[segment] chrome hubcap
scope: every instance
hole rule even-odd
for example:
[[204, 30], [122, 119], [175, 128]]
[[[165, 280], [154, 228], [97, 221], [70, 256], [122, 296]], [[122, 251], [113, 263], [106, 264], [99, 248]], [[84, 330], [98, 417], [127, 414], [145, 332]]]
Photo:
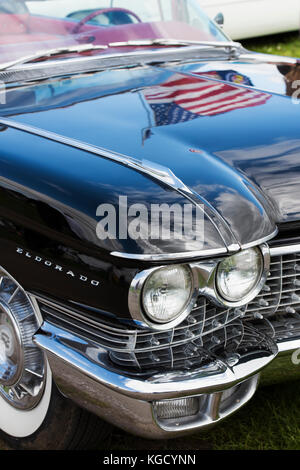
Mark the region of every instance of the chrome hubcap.
[[20, 361], [20, 356], [17, 345], [18, 341], [15, 329], [9, 317], [6, 313], [3, 307], [0, 304], [0, 383], [9, 384], [14, 383], [18, 372]]
[[32, 338], [39, 327], [39, 322], [34, 309], [26, 293], [7, 272], [0, 268], [0, 396], [16, 408], [26, 410], [34, 408], [39, 402], [43, 393], [45, 381], [45, 363], [42, 351], [33, 343]]

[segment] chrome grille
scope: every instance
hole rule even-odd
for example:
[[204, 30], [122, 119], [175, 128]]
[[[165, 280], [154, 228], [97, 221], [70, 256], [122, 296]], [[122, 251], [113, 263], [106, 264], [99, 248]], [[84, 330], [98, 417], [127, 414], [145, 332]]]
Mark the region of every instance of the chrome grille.
[[294, 338], [300, 338], [300, 313], [296, 313], [292, 314], [281, 315], [264, 318], [257, 323], [254, 324], [255, 327], [259, 329], [259, 331], [265, 334], [278, 343]]
[[251, 344], [245, 334], [245, 328], [254, 324], [261, 332], [278, 342], [291, 337], [300, 337], [300, 252], [278, 256], [272, 256], [269, 277], [263, 290], [253, 301], [243, 308], [235, 309], [222, 309], [214, 306], [205, 297], [199, 297], [193, 310], [186, 320], [176, 327], [168, 331], [129, 330], [107, 326], [92, 318], [81, 313], [47, 305], [41, 303], [42, 314], [48, 321], [61, 324], [64, 328], [92, 341], [106, 349], [110, 359], [113, 363], [126, 369], [142, 371], [177, 369], [191, 368], [211, 362], [213, 356], [218, 348], [227, 349], [241, 348], [244, 343]]
[[[175, 367], [192, 367], [196, 361], [199, 366], [199, 360], [204, 361], [209, 358], [203, 353], [204, 338], [214, 338], [214, 333], [229, 325], [244, 315], [245, 308], [233, 309], [223, 309], [213, 306], [203, 297], [199, 297], [194, 309], [187, 319], [174, 329], [161, 332], [138, 330], [125, 330], [110, 328], [88, 317], [77, 312], [57, 307], [53, 308], [41, 301], [40, 306], [44, 318], [52, 323], [61, 325], [67, 330], [75, 332], [80, 336], [96, 342], [108, 350], [109, 356], [113, 362], [124, 367], [132, 367], [145, 370], [149, 368], [164, 366], [171, 369]], [[216, 344], [220, 341], [215, 338]]]
[[190, 342], [181, 344], [176, 346], [172, 344], [167, 347], [155, 350], [149, 350], [135, 351], [131, 353], [116, 354], [112, 352], [110, 353], [114, 363], [124, 366], [132, 366], [134, 362], [136, 366], [144, 371], [154, 369], [154, 371], [175, 369], [186, 370], [202, 367], [215, 361], [217, 357], [224, 356], [224, 351], [226, 351], [225, 356], [231, 357], [235, 353], [243, 354], [252, 350], [264, 349], [268, 341], [267, 337], [257, 335], [250, 325], [246, 325], [241, 320], [237, 320], [225, 326], [200, 338], [190, 340]]
[[266, 317], [272, 316], [276, 314], [294, 314], [300, 310], [300, 253], [295, 253], [286, 255], [271, 257], [270, 273], [266, 285], [260, 294], [247, 306], [246, 315], [253, 314], [260, 314]]

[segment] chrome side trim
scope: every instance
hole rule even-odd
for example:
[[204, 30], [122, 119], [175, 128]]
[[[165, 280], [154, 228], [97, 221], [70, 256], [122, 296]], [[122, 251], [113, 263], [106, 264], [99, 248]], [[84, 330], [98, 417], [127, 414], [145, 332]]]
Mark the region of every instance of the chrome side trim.
[[169, 168], [144, 160], [138, 160], [126, 155], [116, 153], [81, 141], [52, 132], [5, 118], [0, 118], [0, 125], [9, 127], [59, 143], [94, 154], [142, 172], [163, 182], [174, 189], [184, 189], [188, 192], [191, 192], [173, 173]]
[[[228, 250], [224, 247], [225, 248], [221, 248], [213, 250], [203, 250], [191, 252], [175, 253], [163, 254], [165, 253], [157, 254], [135, 254], [116, 252], [117, 251], [111, 252], [111, 255], [120, 258], [131, 260], [156, 262], [171, 261], [191, 259], [195, 259], [205, 257], [209, 257], [228, 254]], [[240, 247], [237, 244], [235, 251], [239, 251]]]
[[[212, 257], [220, 255], [233, 254], [239, 251], [260, 245], [267, 242], [275, 237], [278, 233], [278, 227], [276, 230], [270, 234], [265, 237], [255, 241], [240, 246], [239, 244], [233, 244], [227, 247], [227, 250], [223, 248], [212, 250], [206, 250], [182, 253], [158, 254], [135, 254], [116, 252], [117, 251], [111, 252], [111, 255], [117, 257], [130, 260], [161, 262], [166, 261], [187, 260], [191, 260], [199, 258], [205, 258]], [[272, 252], [271, 256], [276, 256]], [[300, 250], [300, 244], [299, 246], [299, 252]]]
[[[57, 303], [56, 301], [52, 301], [36, 294], [31, 294], [30, 292], [29, 297], [33, 298], [41, 311], [39, 304], [43, 307], [45, 306], [55, 310], [59, 313], [64, 314], [76, 319], [81, 320], [81, 322], [84, 317], [85, 324], [92, 326], [90, 327], [95, 327], [99, 326], [99, 322], [85, 316], [81, 313], [78, 314], [74, 309], [69, 308]], [[126, 327], [126, 329], [117, 328], [110, 325], [108, 327], [105, 323], [101, 322], [101, 328], [109, 333], [123, 334], [134, 335], [137, 333], [137, 329], [130, 329], [130, 327]], [[74, 307], [76, 308], [76, 303], [74, 303]], [[41, 326], [43, 322], [39, 325]]]
[[274, 63], [287, 64], [292, 65], [297, 64], [297, 59], [291, 57], [287, 57], [256, 52], [245, 50], [248, 52], [240, 54], [239, 59], [243, 61], [244, 60], [249, 61], [249, 59], [254, 62], [257, 61], [261, 61], [269, 63]]
[[246, 244], [242, 245], [241, 249], [246, 249], [254, 247], [258, 245], [260, 245], [269, 241], [275, 237], [278, 233], [278, 229], [276, 226], [276, 229], [270, 234], [262, 238]]
[[0, 72], [5, 71], [19, 65], [23, 66], [28, 63], [33, 62], [36, 60], [44, 58], [49, 58], [53, 56], [61, 54], [61, 55], [74, 52], [74, 53], [87, 52], [91, 52], [97, 50], [105, 50], [109, 47], [105, 45], [95, 45], [95, 46], [90, 43], [87, 44], [81, 44], [73, 46], [64, 46], [47, 50], [41, 50], [23, 57], [14, 60], [9, 62], [3, 63], [0, 66]]
[[107, 45], [110, 47], [126, 47], [131, 46], [135, 47], [142, 46], [156, 46], [163, 45], [171, 47], [184, 46], [200, 46], [217, 48], [234, 49], [241, 49], [242, 47], [241, 43], [232, 41], [193, 41], [185, 40], [181, 41], [176, 39], [163, 38], [161, 39], [149, 39], [121, 41], [117, 42], [112, 42]]

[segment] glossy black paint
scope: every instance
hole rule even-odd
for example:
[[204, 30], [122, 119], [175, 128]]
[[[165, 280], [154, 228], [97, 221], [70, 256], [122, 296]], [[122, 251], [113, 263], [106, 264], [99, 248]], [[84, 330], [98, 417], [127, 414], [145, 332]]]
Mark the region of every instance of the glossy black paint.
[[[128, 315], [127, 299], [129, 283], [136, 272], [136, 263], [127, 263], [109, 255], [112, 250], [123, 250], [123, 246], [133, 251], [139, 248], [133, 240], [116, 241], [112, 240], [100, 241], [96, 234], [97, 219], [96, 212], [98, 205], [105, 201], [117, 206], [119, 194], [127, 196], [129, 205], [137, 202], [136, 196], [147, 203], [160, 203], [164, 201], [182, 204], [182, 197], [140, 174], [94, 155], [71, 148], [24, 133], [11, 129], [7, 128], [1, 133], [2, 147], [1, 159], [2, 179], [0, 217], [2, 263], [11, 274], [17, 278], [27, 290], [38, 294], [91, 306], [115, 314]], [[213, 231], [209, 238], [211, 248], [216, 248], [221, 242]], [[94, 286], [91, 281], [100, 282]], [[171, 246], [167, 251], [177, 248]], [[214, 244], [214, 236], [218, 242]], [[172, 242], [166, 241], [166, 245]]]
[[[292, 226], [300, 220], [299, 163], [300, 144], [299, 107], [292, 102], [289, 80], [299, 74], [299, 64], [265, 63], [257, 56], [248, 56], [237, 62], [220, 61], [108, 70], [83, 76], [66, 76], [32, 84], [10, 84], [7, 90], [7, 104], [0, 106], [1, 116], [139, 159], [146, 159], [170, 168], [181, 181], [200, 196], [208, 215], [212, 211], [232, 233], [232, 243], [246, 245], [272, 234], [278, 224]], [[197, 240], [147, 242], [130, 240], [99, 240], [95, 232], [99, 219], [95, 214], [99, 204], [108, 203], [116, 206], [120, 195], [128, 197], [128, 204], [143, 203], [147, 206], [164, 202], [182, 205], [187, 202], [183, 196], [153, 178], [94, 154], [2, 125], [0, 134], [1, 202], [0, 208], [1, 264], [30, 291], [84, 308], [87, 304], [111, 320], [116, 316], [128, 318], [127, 295], [130, 282], [136, 271], [150, 264], [119, 259], [111, 255], [112, 251], [136, 254], [189, 252], [200, 250], [225, 249], [222, 237], [206, 215], [204, 248]], [[239, 108], [222, 107], [215, 114], [188, 112], [177, 118], [169, 109], [155, 108], [149, 97], [164, 90], [169, 80], [183, 80], [182, 84], [205, 86], [226, 84], [226, 92], [254, 91], [254, 100]], [[174, 90], [174, 102], [180, 94], [180, 83]]]

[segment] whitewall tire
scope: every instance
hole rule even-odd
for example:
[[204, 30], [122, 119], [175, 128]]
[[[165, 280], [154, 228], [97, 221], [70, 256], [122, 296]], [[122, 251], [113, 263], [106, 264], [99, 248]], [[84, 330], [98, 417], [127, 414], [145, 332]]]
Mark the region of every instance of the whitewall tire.
[[0, 430], [11, 437], [22, 438], [30, 436], [36, 432], [42, 425], [47, 414], [50, 402], [52, 389], [52, 376], [50, 368], [47, 362], [46, 369], [46, 381], [43, 394], [37, 406], [30, 410], [21, 410], [14, 407], [0, 395]]

